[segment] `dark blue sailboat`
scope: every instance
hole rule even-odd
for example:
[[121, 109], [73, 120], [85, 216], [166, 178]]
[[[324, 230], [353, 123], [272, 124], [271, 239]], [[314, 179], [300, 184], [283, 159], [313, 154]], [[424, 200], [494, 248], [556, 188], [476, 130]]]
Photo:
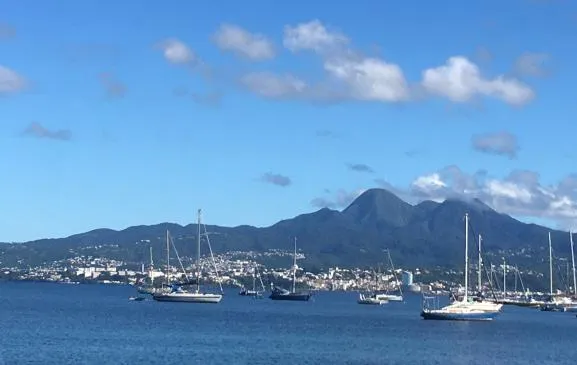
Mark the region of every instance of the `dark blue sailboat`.
[[271, 294], [269, 297], [270, 299], [275, 300], [298, 301], [308, 301], [311, 297], [312, 293], [302, 291], [296, 292], [296, 270], [299, 268], [296, 264], [296, 236], [294, 242], [294, 250], [292, 272], [293, 272], [292, 289], [291, 291], [275, 286], [271, 282], [272, 290]]

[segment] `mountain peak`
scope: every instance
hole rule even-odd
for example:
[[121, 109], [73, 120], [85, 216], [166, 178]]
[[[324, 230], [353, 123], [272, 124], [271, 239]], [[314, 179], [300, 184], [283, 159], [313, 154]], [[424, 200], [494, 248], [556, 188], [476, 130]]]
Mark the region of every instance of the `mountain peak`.
[[466, 210], [472, 210], [480, 212], [495, 212], [495, 210], [481, 200], [477, 198], [454, 197], [446, 199], [444, 203], [448, 203], [449, 204], [454, 203], [466, 206]]
[[377, 188], [373, 188], [365, 191], [352, 202], [342, 213], [347, 216], [360, 223], [370, 222], [374, 223], [383, 222], [393, 226], [401, 226], [407, 223], [410, 218], [413, 207], [388, 190]]

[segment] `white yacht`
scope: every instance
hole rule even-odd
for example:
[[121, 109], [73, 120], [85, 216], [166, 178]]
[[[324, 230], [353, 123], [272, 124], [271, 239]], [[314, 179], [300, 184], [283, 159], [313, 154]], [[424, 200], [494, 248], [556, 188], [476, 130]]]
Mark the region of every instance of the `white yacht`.
[[[197, 224], [198, 228], [197, 239], [196, 282], [196, 288], [193, 290], [185, 289], [180, 285], [172, 285], [172, 290], [153, 294], [153, 299], [157, 301], [170, 302], [206, 303], [210, 303], [214, 304], [219, 303], [222, 299], [222, 287], [219, 280], [219, 285], [221, 290], [221, 294], [202, 292], [200, 284], [201, 279], [200, 275], [201, 271], [200, 258], [201, 239], [203, 235], [201, 232], [202, 221], [201, 223], [201, 211], [199, 208], [198, 213], [198, 220]], [[205, 227], [205, 233], [211, 256], [213, 267], [215, 270], [218, 278], [218, 272], [215, 265], [209, 238]], [[167, 265], [167, 284], [169, 279], [169, 265]], [[169, 252], [169, 238], [167, 233], [167, 251]], [[169, 253], [167, 255], [167, 260], [169, 263]]]

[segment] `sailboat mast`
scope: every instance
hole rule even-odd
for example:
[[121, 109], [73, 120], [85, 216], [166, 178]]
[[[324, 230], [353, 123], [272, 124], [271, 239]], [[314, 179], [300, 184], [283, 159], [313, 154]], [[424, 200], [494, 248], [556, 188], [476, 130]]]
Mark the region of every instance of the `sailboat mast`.
[[169, 232], [167, 229], [166, 234], [166, 239], [167, 257], [167, 267], [166, 280], [167, 286], [170, 286], [169, 274], [170, 264], [170, 256], [169, 237]]
[[197, 258], [196, 262], [197, 270], [197, 292], [201, 291], [200, 290], [200, 259], [201, 237], [201, 209], [198, 209], [197, 230]]
[[294, 246], [293, 265], [293, 273], [292, 290], [293, 294], [296, 290], [296, 272], [297, 268], [296, 259], [296, 249], [297, 239], [295, 236], [294, 241]]
[[553, 272], [552, 265], [552, 247], [551, 238], [551, 234], [549, 231], [548, 235], [549, 245], [549, 267], [550, 287], [550, 295], [553, 296], [553, 275], [552, 270]]
[[478, 264], [477, 279], [478, 283], [477, 284], [478, 288], [478, 292], [481, 293], [482, 291], [482, 256], [481, 252], [482, 248], [482, 238], [481, 234], [479, 234], [478, 243]]
[[150, 254], [150, 260], [149, 273], [149, 277], [152, 285], [154, 283], [153, 276], [153, 263], [152, 248], [152, 244], [149, 248]]
[[465, 291], [463, 299], [464, 302], [467, 302], [468, 298], [468, 244], [469, 218], [468, 213], [465, 213], [465, 267], [464, 269], [465, 273], [465, 277], [464, 281]]
[[572, 264], [573, 284], [573, 288], [574, 294], [577, 298], [577, 280], [575, 263], [574, 246], [573, 237], [573, 233], [574, 232], [570, 231], [570, 242], [571, 248]]
[[506, 262], [504, 257], [503, 260], [503, 296], [505, 299], [506, 293], [506, 273], [507, 275], [506, 266]]

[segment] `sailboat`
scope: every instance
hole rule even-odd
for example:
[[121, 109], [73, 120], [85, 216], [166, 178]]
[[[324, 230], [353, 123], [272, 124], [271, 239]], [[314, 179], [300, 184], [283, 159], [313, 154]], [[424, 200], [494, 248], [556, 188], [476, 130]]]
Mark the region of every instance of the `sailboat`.
[[373, 272], [375, 280], [374, 286], [373, 290], [366, 293], [359, 292], [359, 297], [357, 301], [358, 304], [369, 305], [377, 305], [388, 304], [388, 299], [379, 297], [384, 294], [376, 294], [375, 291], [378, 285], [377, 284], [378, 276], [376, 272]]
[[366, 295], [362, 293], [359, 293], [359, 297], [357, 301], [358, 304], [369, 305], [378, 305], [387, 304], [389, 300], [383, 299], [379, 299], [378, 295], [373, 294], [371, 295]]
[[457, 300], [450, 304], [440, 309], [430, 308], [424, 303], [421, 315], [422, 319], [433, 320], [452, 320], [475, 321], [489, 321], [493, 319], [498, 315], [502, 305], [485, 302], [476, 302], [468, 299], [468, 255], [469, 217], [467, 212], [465, 215], [465, 256], [464, 279], [465, 292], [462, 300]]
[[[239, 291], [239, 295], [244, 296], [249, 296], [257, 298], [261, 298], [265, 290], [264, 284], [261, 277], [260, 273], [258, 271], [257, 265], [255, 265], [253, 270], [253, 274], [252, 277], [253, 281], [252, 290], [250, 289], [242, 288], [240, 292]], [[260, 286], [261, 290], [258, 290], [256, 285], [256, 281], [257, 277], [258, 277], [260, 284]]]
[[577, 312], [577, 303], [574, 301], [577, 300], [577, 279], [575, 263], [574, 246], [573, 237], [573, 233], [574, 232], [570, 231], [570, 244], [571, 250], [572, 264], [573, 286], [573, 303], [565, 308], [566, 313], [567, 312]]
[[150, 260], [148, 276], [150, 283], [145, 283], [139, 287], [137, 289], [138, 293], [143, 294], [153, 294], [155, 291], [154, 285], [153, 267], [154, 269], [152, 250], [152, 246], [149, 247], [150, 255]]
[[393, 273], [395, 281], [395, 285], [396, 285], [399, 291], [399, 295], [389, 293], [387, 289], [386, 293], [382, 294], [378, 294], [377, 293], [376, 298], [380, 300], [389, 301], [402, 302], [403, 300], [403, 295], [402, 291], [401, 286], [399, 283], [390, 253], [391, 252], [387, 249], [387, 253], [389, 262], [391, 266], [391, 269]]
[[[153, 294], [153, 299], [158, 301], [171, 302], [205, 303], [215, 304], [220, 302], [223, 296], [221, 286], [221, 294], [210, 293], [201, 291], [200, 280], [201, 269], [200, 260], [200, 251], [202, 234], [201, 231], [201, 214], [202, 212], [200, 208], [198, 211], [198, 220], [197, 224], [198, 228], [197, 237], [196, 283], [196, 289], [194, 290], [185, 289], [180, 285], [173, 285], [170, 292], [158, 293]], [[205, 234], [208, 244], [214, 269], [218, 278], [218, 272], [216, 269], [208, 235], [205, 227]], [[169, 268], [169, 264], [167, 264], [167, 284], [168, 282]]]
[[[555, 312], [572, 311], [577, 311], [577, 303], [574, 303], [571, 299], [566, 297], [560, 298], [556, 298], [553, 293], [553, 276], [552, 249], [551, 236], [550, 231], [548, 236], [549, 240], [549, 266], [550, 288], [549, 297], [546, 303], [542, 304], [540, 307], [541, 311]], [[573, 246], [572, 234], [570, 231], [570, 239], [572, 255], [573, 273], [575, 274]], [[574, 284], [575, 282], [575, 275], [574, 277]]]
[[298, 268], [296, 261], [296, 251], [297, 239], [295, 236], [294, 241], [294, 252], [293, 256], [292, 277], [292, 289], [291, 291], [275, 286], [271, 282], [272, 290], [271, 294], [269, 297], [270, 299], [275, 300], [301, 301], [308, 301], [311, 296], [311, 292], [296, 291], [296, 272]]

